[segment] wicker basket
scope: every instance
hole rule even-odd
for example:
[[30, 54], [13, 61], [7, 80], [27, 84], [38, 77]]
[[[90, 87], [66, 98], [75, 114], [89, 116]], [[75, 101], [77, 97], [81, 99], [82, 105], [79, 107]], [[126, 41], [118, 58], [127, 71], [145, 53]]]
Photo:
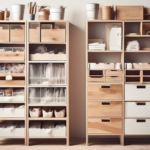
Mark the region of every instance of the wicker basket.
[[113, 11], [113, 7], [111, 6], [103, 6], [99, 9], [101, 9], [101, 19], [104, 20], [112, 20], [114, 15]]

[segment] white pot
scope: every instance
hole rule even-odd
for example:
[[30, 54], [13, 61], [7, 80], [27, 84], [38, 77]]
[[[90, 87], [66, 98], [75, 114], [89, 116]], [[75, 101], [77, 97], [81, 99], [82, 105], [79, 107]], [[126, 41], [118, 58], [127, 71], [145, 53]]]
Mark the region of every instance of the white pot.
[[64, 10], [64, 8], [50, 8], [50, 13], [62, 13]]
[[15, 4], [13, 5], [12, 6], [12, 12], [20, 12], [24, 13], [25, 5], [19, 4]]
[[94, 10], [89, 10], [91, 11], [87, 11], [87, 18], [95, 18], [96, 16], [96, 11]]
[[50, 8], [50, 16], [51, 20], [64, 20], [65, 8]]
[[24, 15], [25, 5], [15, 4], [16, 5], [12, 5], [12, 11], [14, 20], [23, 20]]
[[86, 4], [86, 10], [93, 10], [98, 9], [99, 5], [100, 4], [94, 3], [90, 3]]

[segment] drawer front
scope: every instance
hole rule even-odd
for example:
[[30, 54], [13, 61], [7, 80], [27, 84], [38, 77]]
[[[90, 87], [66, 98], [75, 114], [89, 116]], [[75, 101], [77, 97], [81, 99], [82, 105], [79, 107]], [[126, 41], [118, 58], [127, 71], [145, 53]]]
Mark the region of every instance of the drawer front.
[[41, 42], [65, 42], [65, 29], [41, 29]]
[[125, 119], [125, 135], [133, 134], [136, 135], [136, 134], [139, 135], [145, 135], [150, 134], [150, 119]]
[[104, 76], [89, 76], [88, 78], [88, 82], [104, 82], [105, 80]]
[[92, 118], [88, 119], [88, 134], [111, 134], [109, 133], [114, 134], [121, 134], [122, 132], [122, 119], [120, 118], [103, 119], [99, 119]]
[[106, 77], [106, 82], [122, 82], [122, 76], [109, 76], [111, 77]]
[[7, 80], [0, 80], [0, 85], [3, 86], [12, 86], [13, 84], [14, 88], [16, 86], [24, 86], [25, 85], [25, 81], [23, 80], [9, 80], [11, 81]]
[[88, 104], [88, 117], [111, 117], [109, 116], [114, 117], [121, 117], [122, 115], [122, 102], [117, 102], [113, 101], [109, 102], [103, 101], [105, 102], [95, 101], [89, 101]]
[[122, 85], [109, 85], [93, 84], [89, 84], [88, 87], [88, 99], [122, 99]]
[[106, 70], [106, 75], [116, 76], [114, 75], [118, 76], [116, 75], [122, 75], [123, 71], [121, 70]]
[[16, 53], [0, 53], [0, 61], [6, 61], [7, 60], [12, 61], [16, 60], [20, 61], [24, 61], [24, 53], [22, 52], [18, 53], [14, 52]]
[[150, 117], [150, 102], [125, 102], [125, 117]]
[[125, 84], [125, 100], [128, 101], [134, 100], [139, 101], [150, 100], [150, 91], [149, 93], [150, 89], [150, 84], [144, 85], [131, 85]]
[[0, 42], [9, 42], [9, 24], [1, 24], [0, 27]]

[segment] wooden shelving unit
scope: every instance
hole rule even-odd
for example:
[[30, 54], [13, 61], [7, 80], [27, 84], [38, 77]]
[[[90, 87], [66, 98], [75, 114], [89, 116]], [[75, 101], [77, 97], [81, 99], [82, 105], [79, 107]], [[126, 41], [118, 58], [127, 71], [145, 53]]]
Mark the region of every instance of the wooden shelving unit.
[[[13, 47], [13, 50], [8, 52], [1, 51], [0, 54], [0, 64], [11, 63], [9, 64], [18, 63], [24, 64], [24, 67], [25, 73], [11, 73], [13, 72], [5, 73], [0, 72], [0, 89], [6, 89], [11, 88], [13, 89], [12, 96], [8, 97], [4, 94], [4, 90], [3, 91], [3, 97], [0, 98], [0, 105], [6, 105], [4, 104], [13, 105], [17, 104], [20, 105], [24, 105], [24, 107], [22, 111], [21, 117], [19, 116], [17, 117], [16, 113], [17, 109], [14, 109], [14, 111], [10, 110], [10, 108], [4, 108], [8, 110], [1, 110], [0, 114], [1, 112], [0, 122], [6, 122], [13, 121], [18, 122], [23, 121], [24, 123], [24, 128], [20, 129], [15, 127], [13, 132], [8, 128], [2, 127], [4, 128], [0, 128], [0, 138], [4, 138], [5, 139], [10, 138], [15, 139], [24, 139], [24, 144], [26, 145], [26, 94], [26, 69], [27, 71], [26, 64], [26, 21], [0, 21], [0, 28], [1, 26], [0, 33], [0, 47], [11, 48]], [[16, 88], [23, 88], [24, 90], [24, 96], [19, 99], [13, 95]], [[9, 81], [5, 79], [7, 75], [11, 75], [13, 79], [14, 80]], [[22, 48], [23, 46], [23, 50], [24, 51], [20, 52], [15, 51], [15, 47], [16, 48], [20, 50], [20, 46]], [[9, 111], [13, 112], [11, 115]], [[18, 129], [20, 133], [19, 135], [18, 133]], [[7, 115], [9, 113], [11, 116]], [[15, 117], [12, 116], [15, 114]], [[17, 38], [20, 37], [20, 39]]]
[[[63, 21], [59, 20], [61, 21], [28, 21], [27, 28], [27, 34], [28, 32], [27, 41], [27, 71], [28, 69], [27, 76], [27, 99], [28, 97], [27, 104], [27, 145], [31, 144], [30, 143], [30, 139], [41, 139], [45, 138], [45, 139], [49, 138], [50, 139], [64, 139], [66, 140], [66, 144], [69, 145], [69, 22], [67, 21]], [[44, 85], [35, 83], [36, 84], [31, 84], [30, 79], [30, 65], [33, 64], [50, 64], [48, 63], [57, 64], [63, 64], [65, 68], [65, 79], [63, 84], [56, 84], [50, 83], [50, 78], [49, 80], [49, 84]], [[66, 135], [62, 137], [63, 136], [52, 136], [47, 134], [46, 136], [40, 135], [42, 136], [30, 136], [30, 129], [29, 129], [31, 121], [39, 121], [44, 122], [42, 121], [56, 122], [54, 123], [61, 122], [65, 122], [66, 126]], [[66, 102], [58, 104], [60, 103], [55, 104], [51, 103], [31, 103], [30, 100], [30, 89], [32, 88], [36, 88], [40, 89], [40, 95], [39, 99], [42, 100], [41, 90], [51, 88], [64, 88], [65, 90], [65, 101]], [[43, 118], [42, 116], [37, 118], [32, 118], [29, 113], [31, 107], [32, 109], [33, 107], [37, 108], [41, 107], [41, 108], [45, 107], [52, 108], [57, 108], [61, 107], [65, 108], [66, 112], [66, 114], [64, 118], [57, 118], [53, 116], [52, 118]], [[40, 54], [31, 54], [32, 47], [36, 46], [40, 46], [41, 45], [48, 46], [48, 47], [56, 49], [63, 49], [65, 50], [65, 54], [55, 54], [57, 55], [45, 53], [47, 54], [46, 58], [44, 55]], [[63, 31], [64, 34], [60, 35], [59, 31]], [[57, 32], [52, 34], [51, 32], [55, 32], [56, 31]], [[33, 34], [33, 37], [29, 37], [32, 36]]]
[[[143, 134], [148, 130], [146, 125], [149, 123], [149, 116], [143, 116], [146, 115], [144, 108], [148, 111], [148, 107], [150, 99], [148, 96], [149, 95], [146, 89], [148, 89], [150, 82], [150, 67], [141, 64], [141, 68], [137, 63], [150, 63], [149, 57], [150, 55], [150, 50], [126, 51], [127, 41], [137, 40], [140, 45], [140, 50], [146, 47], [150, 47], [149, 41], [150, 35], [145, 35], [146, 31], [150, 29], [150, 21], [146, 20], [105, 20], [107, 21], [99, 20], [86, 21], [86, 143], [88, 146], [90, 136], [92, 135], [96, 136], [103, 135], [107, 136], [114, 135], [119, 135], [121, 144], [124, 145], [124, 137], [131, 135], [144, 136], [150, 135], [149, 133]], [[109, 24], [121, 24], [122, 30], [122, 48], [120, 51], [110, 50], [88, 50], [88, 39], [103, 39], [107, 45], [105, 29], [105, 24]], [[110, 77], [114, 76], [118, 77], [122, 77], [122, 80], [118, 81], [115, 78], [107, 82], [107, 76], [105, 72], [110, 69], [96, 69], [94, 73], [94, 69], [89, 69], [87, 64], [92, 62], [93, 63], [118, 63], [118, 62], [122, 64], [121, 74], [109, 75]], [[111, 89], [112, 85], [118, 85], [122, 86], [120, 93], [123, 98], [117, 99], [117, 96], [111, 95], [111, 93], [117, 93], [117, 87], [114, 87], [114, 89]], [[111, 118], [120, 118], [121, 123], [121, 127], [118, 126], [119, 122], [112, 121]], [[126, 63], [132, 63], [132, 69], [125, 69]], [[118, 112], [117, 114], [119, 115], [119, 111], [120, 109], [120, 116], [115, 116], [112, 111]], [[132, 111], [136, 110], [137, 114], [136, 115], [131, 113], [131, 108], [132, 106]], [[127, 35], [130, 33], [139, 33], [139, 35]], [[121, 102], [122, 106], [119, 108], [117, 102]], [[138, 98], [139, 94], [136, 94], [139, 92], [142, 96]], [[143, 96], [141, 92], [142, 90], [145, 91]], [[139, 113], [145, 113], [141, 117]], [[116, 104], [112, 105], [112, 102], [116, 102]], [[135, 133], [127, 133], [132, 132], [132, 128]], [[134, 95], [138, 95], [136, 99]], [[142, 123], [139, 126], [138, 122]], [[120, 133], [115, 133], [120, 130]], [[137, 87], [140, 90], [136, 90]], [[118, 72], [119, 70], [113, 71]], [[133, 90], [135, 86], [135, 91]], [[91, 71], [91, 74], [88, 72]], [[145, 26], [147, 27], [145, 30]], [[133, 123], [135, 120], [135, 124]], [[104, 88], [101, 87], [104, 86]]]

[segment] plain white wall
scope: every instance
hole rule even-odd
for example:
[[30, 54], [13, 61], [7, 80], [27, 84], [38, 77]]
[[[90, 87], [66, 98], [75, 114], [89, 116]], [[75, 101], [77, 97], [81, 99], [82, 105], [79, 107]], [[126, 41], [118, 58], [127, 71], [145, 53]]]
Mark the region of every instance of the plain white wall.
[[[68, 20], [70, 23], [70, 134], [71, 138], [85, 138], [85, 66], [86, 68], [85, 61], [85, 31], [86, 13], [85, 4], [88, 3], [98, 3], [101, 5], [144, 5], [145, 7], [149, 7], [150, 5], [149, 0], [96, 0], [36, 0], [37, 4], [40, 5], [48, 5], [52, 7], [57, 7], [61, 5], [66, 6], [67, 6], [67, 8], [65, 14], [65, 20]], [[0, 0], [0, 10], [5, 10], [3, 9], [7, 8], [11, 11], [11, 5], [14, 4], [26, 4], [31, 1], [27, 0]], [[25, 18], [23, 19], [27, 19], [27, 11], [25, 11]], [[12, 16], [12, 14], [10, 18], [11, 20]]]

